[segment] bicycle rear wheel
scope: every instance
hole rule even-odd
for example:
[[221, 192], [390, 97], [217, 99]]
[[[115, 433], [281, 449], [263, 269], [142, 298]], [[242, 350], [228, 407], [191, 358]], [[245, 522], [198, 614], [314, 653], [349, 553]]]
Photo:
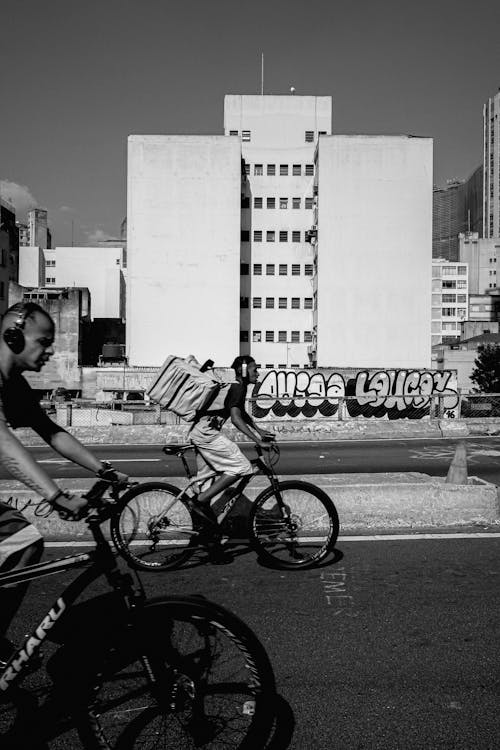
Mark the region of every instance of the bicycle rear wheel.
[[77, 728], [84, 747], [90, 750], [122, 750], [136, 748], [143, 750], [164, 747], [180, 750], [207, 748], [211, 750], [255, 750], [264, 747], [274, 719], [275, 685], [273, 671], [265, 650], [251, 630], [236, 616], [219, 606], [200, 598], [173, 598], [148, 603], [138, 618], [138, 624], [127, 632], [108, 653], [105, 660], [86, 683], [85, 709], [77, 718]]
[[194, 552], [193, 540], [197, 535], [189, 509], [184, 499], [179, 497], [180, 489], [165, 482], [148, 482], [133, 487], [120, 498], [120, 508], [117, 514], [112, 517], [110, 526], [112, 539], [119, 552], [133, 567], [145, 570], [163, 570], [175, 568], [185, 562]]
[[257, 497], [250, 512], [249, 520], [251, 544], [261, 559], [274, 566], [283, 569], [292, 569], [313, 567], [323, 560], [334, 548], [339, 532], [339, 520], [335, 506], [326, 493], [314, 485], [298, 480], [279, 482], [278, 491], [271, 486]]

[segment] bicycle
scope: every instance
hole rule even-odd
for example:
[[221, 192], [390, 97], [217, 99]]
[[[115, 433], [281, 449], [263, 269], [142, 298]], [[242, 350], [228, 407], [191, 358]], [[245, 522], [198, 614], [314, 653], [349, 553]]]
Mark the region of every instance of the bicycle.
[[[91, 750], [117, 750], [135, 748], [167, 747], [253, 750], [262, 746], [272, 727], [275, 688], [273, 671], [265, 650], [249, 627], [227, 610], [198, 596], [175, 596], [147, 599], [139, 576], [120, 569], [119, 560], [100, 526], [118, 513], [120, 491], [112, 488], [107, 503], [103, 498], [110, 484], [100, 479], [86, 495], [91, 509], [86, 521], [96, 545], [92, 551], [34, 565], [0, 574], [0, 587], [41, 578], [85, 565], [86, 569], [66, 588], [0, 672], [0, 727], [12, 714], [12, 700], [18, 704], [22, 698], [20, 682], [30, 668], [47, 638], [64, 644], [46, 666], [54, 681], [54, 695], [39, 711], [47, 715], [46, 733], [54, 732], [52, 714], [55, 704], [61, 704], [73, 722], [84, 747]], [[85, 589], [103, 575], [110, 587], [109, 595], [89, 600], [95, 611], [86, 621], [73, 611], [85, 605], [74, 603]], [[34, 736], [39, 739], [32, 727], [28, 742], [16, 739], [19, 726], [30, 724], [24, 712], [20, 721], [11, 722], [0, 740], [1, 747], [33, 747]], [[95, 633], [89, 637], [89, 629], [93, 624]]]
[[[185, 455], [188, 451], [197, 450], [193, 444], [166, 444], [162, 450], [167, 455], [177, 456], [181, 459], [189, 484], [183, 489], [162, 481], [144, 483], [132, 489], [120, 498], [120, 510], [111, 523], [112, 539], [117, 548], [133, 567], [145, 570], [162, 570], [173, 569], [183, 564], [200, 548], [213, 552], [219, 550], [223, 534], [220, 524], [227, 516], [255, 474], [242, 477], [234, 486], [225, 491], [222, 511], [216, 523], [202, 522], [196, 512], [196, 498], [194, 487], [201, 483], [193, 475]], [[251, 545], [263, 562], [281, 569], [302, 569], [316, 566], [334, 549], [339, 531], [339, 519], [334, 503], [324, 491], [310, 483], [298, 480], [280, 481], [273, 470], [279, 456], [279, 448], [272, 442], [269, 447], [269, 461], [263, 460], [263, 450], [257, 446], [257, 458], [252, 460], [253, 467], [268, 477], [270, 486], [258, 495], [250, 509], [246, 533]], [[204, 477], [203, 481], [218, 476], [217, 472]]]

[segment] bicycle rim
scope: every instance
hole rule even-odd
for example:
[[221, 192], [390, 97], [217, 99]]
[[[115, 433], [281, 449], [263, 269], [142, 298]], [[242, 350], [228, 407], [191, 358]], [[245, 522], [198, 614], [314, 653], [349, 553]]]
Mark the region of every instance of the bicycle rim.
[[121, 499], [122, 507], [120, 513], [111, 520], [111, 535], [117, 549], [134, 567], [146, 570], [163, 570], [177, 567], [190, 557], [193, 551], [191, 547], [192, 541], [196, 536], [190, 512], [182, 498], [177, 499], [180, 489], [162, 482], [153, 482], [139, 485], [128, 492]]
[[[147, 606], [140, 631], [134, 630], [131, 643], [114, 649], [108, 656], [107, 662], [91, 682], [86, 710], [80, 718], [79, 733], [85, 747], [91, 750], [117, 750], [170, 748], [177, 750], [190, 750], [208, 748], [212, 750], [254, 750], [264, 746], [274, 718], [274, 676], [267, 656], [261, 644], [248, 627], [232, 614], [209, 602], [193, 599], [178, 599]], [[157, 689], [152, 689], [141, 657], [146, 657], [149, 670], [155, 675]]]
[[270, 488], [257, 498], [251, 511], [250, 524], [253, 545], [261, 559], [277, 567], [290, 569], [312, 567], [325, 558], [334, 547], [338, 536], [339, 528], [338, 516], [334, 504], [322, 490], [313, 485], [299, 481], [280, 482], [279, 493], [284, 504], [279, 503], [274, 489]]

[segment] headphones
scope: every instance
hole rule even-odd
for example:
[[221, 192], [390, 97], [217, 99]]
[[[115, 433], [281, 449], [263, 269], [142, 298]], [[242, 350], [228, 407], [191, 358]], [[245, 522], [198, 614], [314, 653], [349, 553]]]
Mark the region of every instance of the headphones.
[[247, 371], [248, 367], [246, 362], [243, 362], [241, 366], [241, 374], [242, 378], [246, 378], [247, 376]]
[[3, 334], [3, 339], [14, 354], [19, 354], [24, 350], [25, 344], [25, 339], [23, 331], [27, 317], [29, 316], [31, 311], [28, 306], [22, 305], [18, 313], [18, 316], [13, 325], [6, 329]]

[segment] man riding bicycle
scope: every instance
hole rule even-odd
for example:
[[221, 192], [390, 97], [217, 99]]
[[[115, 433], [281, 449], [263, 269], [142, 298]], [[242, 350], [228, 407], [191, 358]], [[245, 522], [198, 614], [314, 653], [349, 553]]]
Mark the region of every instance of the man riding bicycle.
[[[256, 384], [258, 377], [258, 369], [255, 360], [247, 355], [237, 356], [232, 365], [237, 381], [231, 385], [225, 398], [223, 408], [218, 410], [208, 410], [196, 420], [189, 434], [190, 441], [195, 445], [197, 452], [198, 480], [202, 489], [197, 498], [202, 507], [202, 514], [207, 520], [214, 521], [216, 517], [210, 506], [210, 501], [240, 478], [254, 472], [252, 465], [233, 441], [220, 432], [228, 417], [236, 428], [263, 449], [269, 449], [269, 441], [274, 439], [274, 433], [257, 427], [245, 408], [248, 384]], [[221, 473], [208, 488], [203, 488], [202, 478], [215, 471]]]
[[[28, 383], [22, 375], [24, 371], [39, 372], [53, 354], [55, 326], [49, 314], [35, 303], [18, 303], [8, 309], [2, 321], [0, 331], [0, 461], [12, 476], [33, 490], [68, 520], [77, 520], [87, 503], [84, 498], [72, 495], [58, 487], [9, 428], [30, 427], [59, 454], [100, 477], [115, 482], [126, 482], [127, 476], [115, 471], [109, 463], [100, 461], [74, 437], [51, 420], [43, 410]], [[43, 539], [35, 527], [19, 512], [6, 503], [0, 502], [0, 571], [10, 570], [39, 562], [43, 551]], [[26, 585], [15, 585], [0, 592], [0, 665], [10, 657], [12, 648], [5, 634], [26, 592]]]

